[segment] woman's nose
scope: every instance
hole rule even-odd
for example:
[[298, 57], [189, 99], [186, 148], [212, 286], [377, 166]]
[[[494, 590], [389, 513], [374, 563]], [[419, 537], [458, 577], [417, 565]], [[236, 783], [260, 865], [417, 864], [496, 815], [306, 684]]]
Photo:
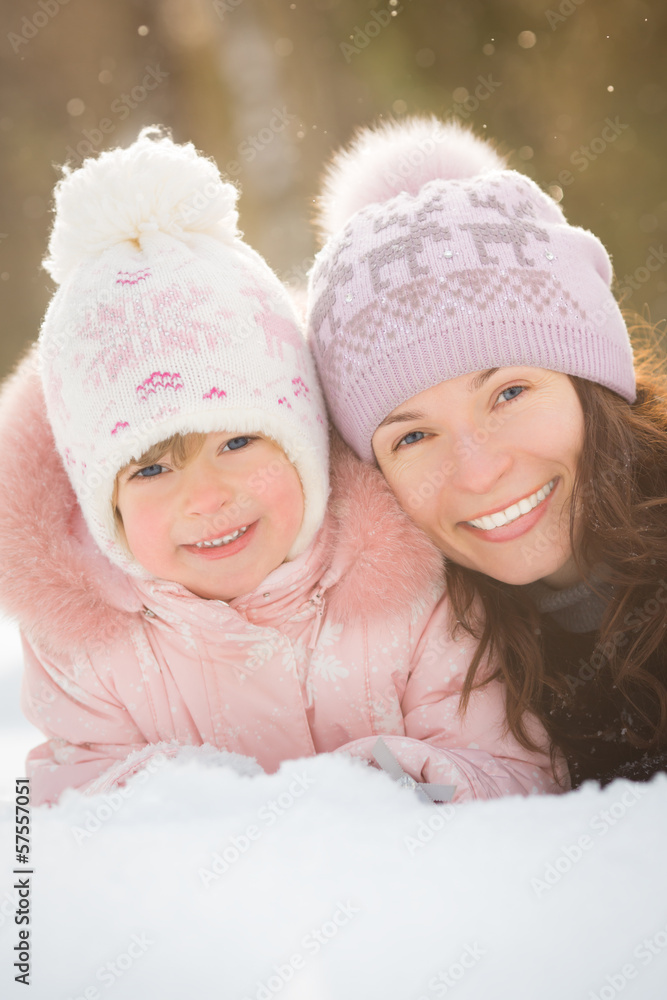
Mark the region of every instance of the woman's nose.
[[500, 480], [511, 468], [513, 460], [510, 451], [502, 446], [502, 442], [493, 440], [493, 432], [479, 429], [473, 432], [461, 435], [456, 442], [453, 451], [454, 472], [450, 482], [459, 490], [481, 496], [492, 492]]

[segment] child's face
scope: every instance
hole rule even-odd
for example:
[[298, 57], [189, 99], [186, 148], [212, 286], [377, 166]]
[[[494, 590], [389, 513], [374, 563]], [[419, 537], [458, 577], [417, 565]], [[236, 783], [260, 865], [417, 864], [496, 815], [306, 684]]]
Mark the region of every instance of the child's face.
[[[254, 590], [268, 574], [284, 561], [300, 529], [304, 511], [303, 494], [297, 471], [274, 441], [264, 437], [215, 432], [206, 435], [202, 449], [180, 469], [171, 461], [169, 452], [152, 466], [130, 465], [119, 474], [116, 506], [121, 515], [127, 544], [136, 560], [154, 576], [182, 584], [199, 597], [228, 601]], [[201, 542], [217, 542], [222, 544], [205, 545]]]

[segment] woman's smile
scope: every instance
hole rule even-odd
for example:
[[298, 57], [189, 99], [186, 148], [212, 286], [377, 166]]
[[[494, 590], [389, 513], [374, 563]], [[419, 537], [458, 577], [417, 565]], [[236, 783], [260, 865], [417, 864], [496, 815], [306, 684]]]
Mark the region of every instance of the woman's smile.
[[484, 541], [501, 542], [512, 540], [523, 535], [534, 527], [547, 512], [550, 501], [560, 482], [560, 477], [556, 476], [537, 491], [503, 508], [460, 523], [461, 527], [472, 532]]

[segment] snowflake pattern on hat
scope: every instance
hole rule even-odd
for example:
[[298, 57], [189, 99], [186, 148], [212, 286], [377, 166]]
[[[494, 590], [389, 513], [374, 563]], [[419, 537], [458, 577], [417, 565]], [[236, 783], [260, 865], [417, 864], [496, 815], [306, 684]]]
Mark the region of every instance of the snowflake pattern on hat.
[[[373, 461], [371, 439], [378, 425], [396, 407], [426, 389], [448, 379], [493, 367], [529, 365], [580, 376], [607, 386], [632, 402], [635, 388], [632, 349], [625, 323], [610, 289], [612, 272], [608, 254], [594, 234], [568, 224], [561, 209], [526, 176], [505, 168], [487, 144], [457, 127], [417, 120], [362, 133], [352, 151], [335, 160], [327, 195], [328, 215], [337, 217], [337, 203], [352, 203], [357, 209], [339, 233], [333, 233], [317, 256], [309, 277], [308, 332], [332, 418], [347, 443], [366, 461]], [[422, 185], [418, 168], [387, 200], [379, 201], [374, 191], [388, 191], [387, 176], [362, 181], [365, 163], [390, 163], [412, 147], [426, 149], [426, 137], [436, 149], [432, 163], [424, 158]], [[447, 179], [448, 161], [454, 162], [457, 176]], [[471, 176], [465, 176], [465, 157], [471, 160]]]

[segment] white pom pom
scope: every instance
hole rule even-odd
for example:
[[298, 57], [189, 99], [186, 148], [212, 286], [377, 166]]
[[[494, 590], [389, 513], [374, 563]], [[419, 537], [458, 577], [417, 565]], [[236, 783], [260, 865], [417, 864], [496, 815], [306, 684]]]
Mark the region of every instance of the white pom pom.
[[238, 236], [236, 203], [239, 193], [233, 184], [223, 181], [214, 162], [198, 154], [191, 143], [178, 145], [154, 127], [143, 129], [138, 138], [130, 147], [103, 152], [98, 158], [86, 160], [80, 169], [72, 171], [67, 168], [55, 191], [55, 219], [44, 266], [56, 282], [61, 282], [74, 267], [84, 260], [122, 242], [132, 241], [141, 246], [142, 236], [162, 231], [178, 238], [189, 232], [206, 232], [228, 242]]
[[341, 230], [352, 215], [367, 205], [387, 201], [402, 191], [415, 194], [428, 182], [437, 179], [462, 179], [506, 167], [506, 161], [491, 145], [454, 121], [444, 123], [433, 117], [425, 118], [415, 117], [399, 122], [385, 123], [374, 129], [366, 128], [359, 131], [348, 149], [337, 153], [325, 174], [323, 190], [319, 200], [318, 224], [325, 238]]

